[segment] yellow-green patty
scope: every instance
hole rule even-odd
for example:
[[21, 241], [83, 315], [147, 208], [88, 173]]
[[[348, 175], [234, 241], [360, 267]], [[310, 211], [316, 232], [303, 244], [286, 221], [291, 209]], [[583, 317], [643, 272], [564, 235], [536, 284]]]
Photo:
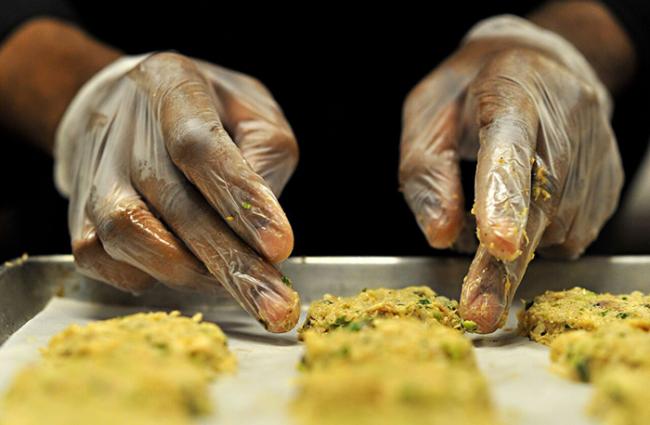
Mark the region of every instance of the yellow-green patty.
[[650, 370], [650, 333], [625, 323], [612, 323], [590, 332], [581, 330], [566, 333], [556, 338], [551, 344], [551, 358], [557, 371], [570, 378], [587, 382], [611, 366], [624, 366], [631, 369], [643, 369]]
[[355, 328], [361, 326], [366, 322], [375, 318], [406, 317], [414, 318], [427, 323], [439, 323], [455, 329], [465, 329], [470, 331], [476, 329], [476, 324], [469, 321], [463, 322], [457, 312], [458, 302], [436, 294], [431, 288], [424, 286], [413, 286], [400, 289], [367, 289], [355, 296], [349, 297], [340, 297], [327, 294], [320, 300], [313, 302], [310, 306], [306, 320], [299, 332], [301, 335], [307, 330], [323, 333], [342, 327], [350, 327]]
[[436, 320], [426, 322], [410, 317], [393, 317], [385, 319], [368, 319], [360, 326], [339, 326], [324, 333], [317, 329], [304, 331], [305, 353], [301, 367], [304, 372], [298, 380], [298, 395], [292, 407], [302, 423], [313, 425], [379, 425], [416, 423], [426, 425], [461, 423], [481, 425], [497, 423], [486, 383], [476, 365], [472, 344], [460, 331], [443, 326]]
[[165, 425], [189, 425], [196, 417], [211, 412], [207, 386], [216, 373], [235, 370], [236, 364], [234, 356], [229, 352], [223, 332], [214, 324], [202, 322], [199, 314], [190, 319], [174, 312], [170, 314], [162, 313], [144, 313], [92, 323], [85, 326], [72, 325], [51, 339], [40, 361], [26, 368], [17, 375], [0, 404], [0, 425], [37, 425], [45, 423], [56, 425], [82, 424]]
[[615, 295], [608, 293], [599, 294], [583, 288], [575, 288], [564, 291], [548, 291], [526, 304], [526, 309], [519, 314], [519, 327], [521, 332], [533, 340], [548, 345], [559, 335], [575, 330], [585, 330], [590, 331], [611, 324], [624, 322], [642, 328], [650, 328], [650, 297], [638, 292], [627, 294]]
[[612, 367], [596, 378], [594, 383], [595, 393], [589, 408], [590, 413], [599, 418], [607, 425], [645, 425], [650, 424], [650, 397], [648, 393], [648, 385], [650, 381], [650, 370], [639, 370], [622, 367]]

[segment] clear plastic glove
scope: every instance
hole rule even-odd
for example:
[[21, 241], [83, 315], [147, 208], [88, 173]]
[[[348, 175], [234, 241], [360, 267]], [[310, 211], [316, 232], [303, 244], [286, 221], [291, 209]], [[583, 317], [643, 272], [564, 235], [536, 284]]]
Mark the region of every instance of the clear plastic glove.
[[433, 248], [451, 247], [462, 234], [474, 230], [463, 226], [465, 214], [459, 167], [459, 159], [477, 159], [473, 213], [476, 218], [476, 231], [480, 244], [463, 284], [460, 311], [465, 319], [474, 320], [480, 332], [490, 332], [503, 325], [515, 292], [538, 246], [551, 255], [573, 258], [579, 256], [592, 241], [616, 208], [623, 181], [623, 171], [615, 138], [609, 123], [611, 104], [608, 93], [582, 55], [567, 41], [522, 19], [511, 16], [499, 16], [479, 23], [469, 33], [460, 49], [415, 87], [408, 97], [404, 107], [400, 170], [401, 189], [420, 226]]
[[298, 153], [294, 136], [280, 109], [268, 91], [257, 81], [245, 75], [173, 53], [160, 53], [147, 56], [125, 57], [108, 66], [85, 85], [68, 108], [57, 130], [55, 175], [58, 188], [70, 198], [69, 223], [75, 262], [82, 273], [134, 293], [142, 292], [159, 281], [172, 288], [197, 290], [212, 293], [224, 288], [271, 332], [282, 332], [291, 329], [299, 318], [299, 297], [273, 264], [288, 258], [293, 246], [293, 234], [288, 221], [276, 198], [296, 166]]

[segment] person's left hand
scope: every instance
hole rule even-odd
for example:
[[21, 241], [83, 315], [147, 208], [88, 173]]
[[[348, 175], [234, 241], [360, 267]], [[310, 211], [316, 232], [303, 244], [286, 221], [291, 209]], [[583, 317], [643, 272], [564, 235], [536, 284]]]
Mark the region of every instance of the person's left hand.
[[503, 324], [515, 292], [538, 245], [549, 255], [573, 258], [578, 257], [594, 239], [616, 207], [623, 180], [622, 166], [615, 138], [609, 123], [610, 103], [604, 88], [583, 57], [566, 41], [525, 21], [511, 17], [500, 17], [478, 26], [460, 49], [413, 89], [404, 106], [400, 170], [401, 189], [430, 245], [435, 248], [451, 247], [463, 231], [464, 207], [458, 159], [477, 159], [474, 208], [480, 245], [463, 284], [459, 311], [464, 319], [476, 321], [479, 332], [491, 332]]

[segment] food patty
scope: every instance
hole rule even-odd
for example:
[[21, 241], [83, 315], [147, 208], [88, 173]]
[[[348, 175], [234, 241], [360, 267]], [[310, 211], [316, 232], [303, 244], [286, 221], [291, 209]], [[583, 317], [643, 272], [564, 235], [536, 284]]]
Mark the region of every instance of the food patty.
[[303, 334], [305, 352], [301, 364], [307, 369], [324, 369], [343, 364], [361, 364], [371, 362], [377, 363], [396, 358], [411, 362], [439, 361], [468, 368], [476, 368], [472, 343], [458, 331], [435, 323], [428, 324], [412, 318], [395, 318], [391, 319], [370, 319], [358, 327], [342, 327], [325, 334], [310, 329]]
[[607, 369], [613, 366], [624, 366], [631, 369], [645, 369], [650, 371], [650, 334], [645, 330], [623, 323], [613, 323], [590, 332], [581, 330], [566, 333], [556, 338], [551, 344], [551, 359], [554, 363], [554, 368], [561, 374], [574, 380], [589, 381]]
[[648, 383], [650, 383], [650, 370], [638, 370], [622, 367], [609, 369], [594, 380], [595, 393], [589, 408], [590, 413], [599, 418], [607, 425], [646, 425], [650, 423], [650, 398], [648, 394]]
[[526, 303], [525, 310], [520, 313], [519, 320], [519, 327], [522, 334], [526, 335], [533, 340], [548, 345], [559, 335], [575, 330], [596, 330], [606, 325], [624, 322], [640, 328], [650, 328], [650, 297], [639, 292], [633, 292], [629, 294], [614, 295], [609, 293], [598, 294], [583, 288], [577, 287], [566, 291], [547, 291], [543, 294], [534, 298], [532, 302]]
[[53, 337], [42, 351], [44, 358], [59, 357], [69, 358], [78, 357], [118, 356], [131, 353], [121, 353], [121, 351], [140, 350], [152, 350], [166, 357], [179, 357], [191, 362], [207, 373], [232, 372], [236, 367], [236, 359], [228, 349], [226, 336], [217, 325], [209, 322], [202, 322], [202, 314], [197, 314], [192, 317], [183, 317], [177, 310], [168, 314], [164, 312], [141, 313], [90, 323], [84, 326], [72, 325]]
[[417, 362], [403, 361], [395, 359], [357, 364], [343, 364], [324, 369], [314, 369], [302, 375], [299, 380], [298, 396], [293, 405], [294, 410], [301, 423], [311, 425], [385, 425], [404, 424], [437, 425], [462, 424], [487, 425], [496, 423], [486, 383], [478, 371], [471, 368], [453, 367], [446, 363], [436, 362]]
[[72, 325], [51, 339], [40, 360], [19, 373], [0, 402], [0, 425], [34, 425], [46, 423], [56, 425], [82, 424], [163, 425], [186, 425], [212, 410], [208, 390], [209, 381], [218, 373], [235, 370], [235, 358], [228, 350], [225, 336], [217, 325], [201, 322], [200, 314], [190, 318], [170, 313], [144, 313], [92, 323], [85, 326]]
[[349, 297], [340, 297], [327, 294], [320, 300], [313, 302], [310, 306], [306, 320], [299, 332], [301, 336], [307, 330], [323, 333], [342, 327], [353, 327], [363, 326], [364, 322], [377, 318], [404, 317], [412, 317], [427, 323], [439, 323], [455, 329], [465, 329], [471, 331], [476, 329], [476, 323], [469, 321], [462, 321], [458, 313], [458, 302], [436, 294], [431, 288], [424, 286], [411, 286], [400, 289], [367, 289], [355, 296]]
[[[298, 391], [292, 407], [300, 423], [308, 425], [376, 425], [410, 424], [433, 425], [463, 424], [492, 425], [498, 422], [490, 397], [487, 385], [476, 364], [472, 343], [458, 330], [444, 326], [427, 311], [421, 312], [414, 301], [422, 298], [438, 303], [442, 303], [431, 290], [425, 292], [418, 288], [407, 288], [398, 291], [382, 290], [366, 291], [358, 297], [333, 300], [332, 304], [317, 302], [319, 317], [328, 317], [326, 309], [345, 305], [346, 317], [353, 320], [344, 325], [328, 327], [323, 320], [314, 321], [319, 325], [302, 331], [305, 350], [301, 365], [302, 373], [298, 381]], [[389, 304], [391, 313], [395, 304], [404, 311], [418, 314], [382, 316], [375, 314]], [[373, 300], [382, 307], [375, 310], [365, 296]], [[338, 311], [330, 317], [342, 314]]]
[[141, 357], [133, 358], [90, 357], [67, 359], [58, 358], [40, 362], [24, 369], [14, 379], [1, 404], [0, 425], [29, 425], [48, 424], [59, 425], [82, 424], [107, 425], [119, 424], [140, 425], [189, 425], [195, 417], [209, 413], [212, 409], [208, 394], [208, 382], [201, 370], [184, 361], [165, 359], [159, 356], [153, 356], [150, 352], [134, 350]]

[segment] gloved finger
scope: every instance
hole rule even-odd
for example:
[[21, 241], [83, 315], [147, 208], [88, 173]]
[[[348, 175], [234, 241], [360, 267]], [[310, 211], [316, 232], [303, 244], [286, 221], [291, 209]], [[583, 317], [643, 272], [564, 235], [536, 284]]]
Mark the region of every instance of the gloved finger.
[[91, 278], [105, 282], [121, 290], [135, 294], [139, 294], [155, 286], [156, 282], [154, 278], [140, 270], [128, 264], [116, 260], [109, 256], [103, 248], [96, 234], [95, 230], [92, 226], [88, 225], [84, 230], [82, 238], [72, 241], [72, 251], [77, 269], [82, 274]]
[[171, 54], [160, 54], [149, 59], [138, 69], [150, 76], [158, 75], [163, 68], [170, 81], [165, 84], [167, 88], [158, 109], [163, 137], [169, 154], [174, 163], [228, 223], [235, 233], [270, 261], [276, 263], [288, 258], [293, 246], [293, 234], [288, 221], [276, 198], [262, 177], [254, 172], [223, 127], [215, 107], [216, 101], [214, 94], [191, 60]]
[[435, 248], [448, 248], [454, 243], [462, 227], [464, 200], [460, 177], [459, 158], [457, 152], [457, 143], [459, 135], [460, 108], [457, 101], [452, 101], [444, 106], [437, 105], [436, 111], [433, 115], [427, 107], [415, 104], [411, 99], [405, 107], [400, 160], [399, 177], [401, 190], [429, 244]]
[[[578, 254], [560, 247], [567, 241], [567, 236], [573, 227], [580, 212], [585, 209], [585, 203], [589, 194], [596, 158], [592, 155], [583, 154], [576, 157], [580, 163], [573, 164], [567, 159], [568, 153], [566, 149], [553, 148], [537, 158], [535, 166], [536, 170], [533, 180], [532, 198], [537, 201], [544, 201], [549, 207], [549, 215], [552, 219], [542, 238], [539, 251], [546, 256], [560, 258], [571, 258]], [[578, 140], [583, 136], [579, 134], [565, 135], [561, 136], [564, 144], [568, 144], [567, 140]], [[597, 144], [580, 142], [581, 146], [588, 150], [596, 148]], [[556, 131], [555, 122], [551, 126], [545, 125], [544, 133], [550, 133]], [[558, 136], [554, 136], [552, 140], [558, 140]]]
[[522, 80], [530, 78], [521, 68], [522, 59], [517, 53], [497, 56], [489, 65], [487, 65], [470, 87], [469, 95], [475, 99], [478, 112], [480, 145], [475, 180], [475, 202], [474, 209], [477, 220], [478, 234], [480, 240], [490, 254], [502, 260], [511, 261], [519, 256], [527, 221], [531, 189], [531, 170], [535, 152], [539, 120], [534, 101], [526, 87], [530, 86], [531, 82]]
[[214, 292], [219, 290], [219, 285], [174, 235], [157, 219], [153, 215], [137, 195], [133, 193], [116, 199], [98, 198], [98, 206], [91, 205], [88, 209], [89, 216], [96, 228], [97, 234], [105, 250], [113, 259], [127, 263], [147, 273], [166, 285], [174, 289]]
[[[90, 190], [96, 172], [95, 167], [99, 166], [95, 149], [85, 149], [79, 152], [78, 175], [74, 188], [75, 196], [70, 197], [69, 216], [69, 225], [72, 242], [72, 250], [77, 268], [81, 274], [107, 283], [121, 290], [135, 294], [141, 293], [156, 285], [156, 279], [147, 273], [125, 262], [114, 259], [107, 253], [98, 237], [96, 229], [86, 213], [87, 206], [89, 202]], [[114, 122], [109, 122], [104, 114], [96, 112], [89, 121], [86, 127], [87, 133], [79, 139], [86, 146], [92, 146], [95, 141], [108, 139], [110, 129], [116, 127]], [[104, 174], [103, 178], [109, 183], [114, 182], [112, 176]], [[109, 162], [115, 162], [115, 155], [109, 155]]]
[[230, 228], [176, 169], [167, 156], [164, 146], [150, 145], [147, 152], [136, 152], [134, 164], [138, 164], [132, 173], [133, 182], [138, 190], [174, 232], [205, 265], [211, 273], [240, 304], [245, 310], [259, 321], [271, 332], [285, 332], [293, 328], [298, 320], [300, 312], [299, 295], [285, 283], [286, 279], [277, 269], [263, 259], [232, 232]]
[[[575, 196], [570, 187], [564, 190], [567, 192], [566, 201], [562, 203], [554, 221], [562, 219], [567, 213], [563, 204], [578, 204], [578, 208], [572, 208], [571, 220], [563, 219], [569, 224], [564, 227], [565, 232], [558, 244], [549, 246], [540, 251], [546, 256], [560, 258], [569, 258], [574, 259], [580, 256], [596, 237], [606, 222], [614, 212], [617, 206], [624, 179], [624, 173], [614, 134], [607, 121], [601, 117], [597, 126], [592, 128], [588, 135], [590, 143], [584, 143], [585, 149], [594, 150], [590, 154], [585, 156], [591, 162], [589, 167], [583, 167], [589, 174], [580, 178], [570, 175], [568, 184], [575, 186], [583, 185], [584, 189], [579, 193], [585, 193], [574, 202], [573, 197]], [[548, 238], [545, 233], [544, 242]]]
[[213, 73], [218, 73], [218, 77], [212, 81], [219, 103], [219, 113], [225, 127], [254, 171], [262, 177], [270, 187], [275, 195], [279, 196], [296, 167], [299, 154], [298, 146], [294, 134], [276, 102], [266, 88], [258, 81], [250, 77], [212, 65], [206, 64]]
[[[132, 144], [128, 139], [133, 137], [131, 110], [124, 107], [118, 111], [111, 124], [105, 128], [102, 137], [114, 140], [110, 154], [101, 155], [95, 165], [98, 169], [92, 177], [92, 187], [88, 196], [74, 201], [85, 202], [85, 212], [90, 223], [96, 230], [96, 234], [108, 255], [118, 261], [126, 263], [139, 269], [174, 289], [213, 290], [219, 286], [205, 268], [163, 224], [152, 214], [131, 185], [129, 177], [129, 165], [123, 158], [130, 158]], [[142, 117], [148, 124], [152, 121]]]
[[[432, 248], [447, 248], [453, 245], [462, 229], [464, 218], [464, 202], [459, 165], [459, 141], [473, 139], [466, 132], [467, 119], [463, 115], [465, 103], [463, 98], [469, 84], [474, 78], [486, 51], [473, 43], [450, 57], [417, 85], [409, 94], [404, 104], [403, 115], [403, 128], [401, 137], [399, 174], [400, 188], [420, 227]], [[463, 149], [471, 154], [472, 149]]]
[[528, 237], [523, 240], [520, 246], [521, 254], [517, 259], [511, 262], [505, 262], [493, 256], [484, 245], [480, 245], [463, 282], [460, 301], [459, 312], [463, 319], [475, 321], [478, 332], [483, 333], [493, 332], [504, 324], [515, 293], [533, 256], [535, 250], [548, 223], [547, 215], [539, 204], [532, 202], [530, 209], [526, 231]]

